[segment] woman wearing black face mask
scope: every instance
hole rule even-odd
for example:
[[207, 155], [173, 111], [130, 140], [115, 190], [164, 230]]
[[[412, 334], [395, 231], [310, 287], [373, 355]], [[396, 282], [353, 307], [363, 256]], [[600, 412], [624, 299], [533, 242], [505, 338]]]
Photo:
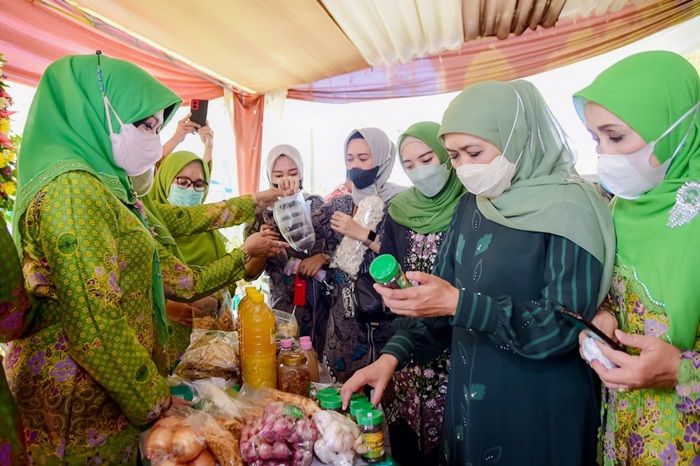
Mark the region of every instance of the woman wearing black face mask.
[[[358, 273], [367, 272], [370, 263], [379, 252], [384, 225], [384, 220], [390, 200], [404, 188], [387, 182], [395, 161], [395, 147], [384, 132], [376, 128], [364, 128], [352, 132], [345, 143], [345, 163], [349, 178], [353, 184], [352, 193], [334, 198], [322, 208], [316, 221], [317, 231], [324, 235], [328, 263], [341, 242], [346, 237], [363, 242], [367, 247]], [[344, 381], [352, 375], [354, 371], [372, 362], [392, 333], [390, 320], [366, 323], [359, 321], [353, 301], [353, 276], [340, 268], [331, 268], [325, 282], [330, 283], [329, 298], [330, 310], [325, 342], [324, 358], [333, 376], [340, 381]], [[359, 205], [366, 197], [378, 195], [384, 203], [384, 215], [374, 229], [365, 228], [352, 219]]]
[[[297, 251], [291, 248], [287, 249], [285, 254], [266, 258], [254, 259], [247, 269], [248, 275], [257, 277], [263, 270], [269, 275], [271, 283], [271, 306], [275, 309], [290, 313], [294, 312], [300, 327], [300, 335], [311, 336], [316, 351], [320, 354], [323, 348], [327, 315], [326, 307], [321, 302], [321, 290], [325, 273], [323, 269], [327, 262], [326, 257], [322, 252], [322, 239], [320, 233], [316, 231], [316, 241], [307, 253]], [[298, 150], [290, 145], [283, 144], [274, 147], [268, 154], [266, 162], [266, 173], [271, 186], [289, 191], [302, 189], [303, 179], [303, 161]], [[257, 215], [254, 223], [246, 226], [246, 237], [258, 231], [264, 231], [276, 238], [280, 237], [270, 208]], [[319, 196], [302, 192], [310, 213], [314, 216], [323, 204], [323, 199]], [[299, 287], [294, 285], [303, 282]]]

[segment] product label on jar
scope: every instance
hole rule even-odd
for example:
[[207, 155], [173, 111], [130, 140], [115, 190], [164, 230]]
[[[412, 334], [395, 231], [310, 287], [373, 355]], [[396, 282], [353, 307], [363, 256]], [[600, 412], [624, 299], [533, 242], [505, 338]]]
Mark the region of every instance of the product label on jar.
[[377, 432], [375, 433], [363, 433], [362, 437], [364, 445], [368, 448], [368, 451], [362, 455], [368, 459], [373, 459], [380, 458], [385, 455], [384, 444], [384, 432]]

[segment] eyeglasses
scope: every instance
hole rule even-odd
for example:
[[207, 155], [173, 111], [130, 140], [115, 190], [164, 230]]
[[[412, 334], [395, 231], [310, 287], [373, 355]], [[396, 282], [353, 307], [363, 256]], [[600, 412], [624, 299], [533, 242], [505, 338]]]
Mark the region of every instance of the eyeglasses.
[[199, 179], [194, 181], [187, 177], [180, 176], [182, 177], [176, 177], [175, 181], [177, 186], [181, 188], [186, 189], [192, 186], [194, 191], [201, 192], [205, 191], [209, 185], [206, 181]]

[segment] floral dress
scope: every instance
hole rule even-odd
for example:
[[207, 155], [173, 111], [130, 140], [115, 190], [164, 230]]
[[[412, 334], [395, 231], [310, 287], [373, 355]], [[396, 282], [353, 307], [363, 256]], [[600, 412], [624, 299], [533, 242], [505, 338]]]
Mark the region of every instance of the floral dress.
[[[390, 320], [368, 323], [360, 323], [356, 318], [352, 302], [352, 279], [347, 273], [337, 268], [331, 268], [326, 278], [328, 288], [327, 295], [329, 311], [323, 359], [333, 377], [340, 382], [344, 382], [357, 370], [362, 368], [376, 360], [381, 349], [394, 332]], [[315, 229], [324, 235], [326, 253], [332, 255], [344, 237], [332, 229], [330, 223], [333, 213], [338, 211], [353, 216], [354, 204], [351, 195], [343, 195], [333, 199], [320, 209], [314, 220]], [[369, 248], [365, 253], [360, 271], [367, 271], [376, 254]], [[386, 201], [384, 218], [376, 228], [377, 241], [382, 241], [388, 203]]]
[[[311, 336], [314, 348], [321, 358], [324, 345], [328, 311], [324, 297], [325, 283], [319, 278], [301, 277], [306, 283], [306, 306], [294, 306], [295, 271], [299, 261], [323, 251], [323, 236], [320, 231], [316, 231], [316, 240], [308, 254], [289, 248], [285, 255], [280, 255], [268, 258], [265, 265], [265, 271], [270, 279], [270, 296], [272, 308], [294, 314], [298, 322], [301, 336]], [[271, 211], [267, 210], [257, 216], [254, 223], [247, 226], [245, 236], [258, 232], [263, 224], [276, 225]], [[322, 197], [303, 193], [308, 208], [313, 217], [323, 205]], [[326, 275], [325, 266], [319, 275]]]
[[[649, 389], [625, 391], [604, 390], [607, 402], [604, 406], [604, 427], [602, 435], [604, 465], [620, 465], [645, 466], [700, 465], [700, 351], [700, 328], [693, 350], [682, 353], [678, 384], [674, 390]], [[667, 332], [669, 327], [668, 318], [661, 307], [649, 297], [643, 284], [635, 279], [634, 270], [617, 261], [611, 290], [612, 306], [617, 315], [621, 330], [630, 333], [649, 335], [669, 341]]]
[[[3, 362], [10, 388], [16, 399], [24, 430], [24, 437], [30, 464], [137, 464], [139, 432], [161, 415], [161, 408], [169, 396], [168, 386], [153, 360], [156, 345], [151, 276], [154, 250], [159, 251], [166, 294], [188, 300], [204, 296], [243, 274], [243, 254], [239, 252], [219, 261], [202, 273], [196, 274], [157, 243], [132, 210], [112, 195], [98, 179], [85, 172], [67, 172], [50, 181], [32, 200], [20, 222], [23, 252], [22, 263], [27, 291], [35, 303], [31, 327], [19, 338], [11, 342], [9, 353]], [[234, 216], [235, 212], [225, 209], [221, 216]]]
[[[387, 420], [389, 424], [392, 443], [405, 446], [394, 454], [401, 464], [427, 464], [433, 459], [425, 456], [434, 451], [439, 444], [441, 432], [449, 368], [449, 351], [444, 351], [437, 358], [430, 360], [416, 358], [416, 363], [396, 372], [393, 378], [393, 386], [385, 398]], [[431, 273], [435, 267], [441, 245], [445, 236], [445, 232], [421, 234], [397, 223], [389, 215], [386, 221], [380, 254], [392, 254], [398, 258], [404, 271], [418, 271]], [[410, 324], [411, 319], [401, 318], [394, 321], [394, 327], [401, 328], [403, 324]], [[404, 425], [411, 429], [413, 435], [406, 435]], [[446, 341], [451, 337], [446, 334]]]
[[[5, 342], [18, 337], [25, 328], [31, 304], [25, 293], [19, 258], [11, 236], [4, 226], [0, 230], [0, 274], [3, 278], [0, 282], [0, 341]], [[3, 369], [0, 365], [0, 465], [17, 466], [26, 464], [22, 435], [22, 431], [14, 399], [8, 388]]]

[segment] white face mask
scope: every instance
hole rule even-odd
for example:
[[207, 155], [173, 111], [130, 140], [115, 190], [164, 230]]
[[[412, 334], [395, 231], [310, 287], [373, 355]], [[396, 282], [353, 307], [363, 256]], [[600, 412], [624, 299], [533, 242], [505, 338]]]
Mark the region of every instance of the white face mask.
[[516, 171], [517, 163], [522, 155], [522, 151], [515, 163], [508, 161], [505, 156], [501, 154], [487, 164], [465, 164], [456, 168], [456, 174], [466, 189], [471, 193], [489, 198], [494, 198], [499, 196], [511, 186], [512, 179]]
[[456, 174], [464, 186], [470, 193], [488, 198], [494, 198], [499, 196], [511, 186], [512, 181], [517, 169], [517, 164], [522, 156], [524, 149], [523, 149], [514, 163], [509, 161], [504, 155], [507, 150], [516, 126], [521, 106], [523, 105], [519, 95], [516, 90], [516, 95], [518, 99], [516, 109], [516, 113], [511, 131], [501, 154], [495, 158], [490, 163], [484, 164], [465, 164], [456, 168]]
[[698, 107], [698, 103], [682, 116], [660, 136], [635, 152], [627, 154], [599, 154], [597, 168], [601, 184], [607, 191], [623, 199], [635, 200], [661, 183], [675, 155], [679, 152], [686, 140], [688, 133], [686, 133], [669, 159], [658, 167], [651, 166], [650, 161], [656, 143], [667, 135], [691, 113]]
[[418, 191], [427, 197], [431, 198], [441, 192], [448, 180], [449, 176], [449, 172], [443, 164], [438, 165], [424, 165], [416, 167], [410, 170], [406, 170], [406, 174]]
[[149, 192], [154, 180], [155, 167], [151, 167], [151, 168], [144, 173], [145, 174], [130, 177], [132, 185], [133, 190], [138, 197], [143, 197]]
[[[132, 124], [124, 124], [105, 95], [103, 98], [110, 134], [110, 139], [112, 146], [113, 156], [115, 163], [126, 171], [129, 176], [136, 176], [141, 175], [154, 166], [162, 156], [162, 147], [159, 134], [155, 133], [149, 133], [138, 129]], [[121, 125], [121, 133], [115, 134], [113, 130], [111, 118], [112, 111]]]

